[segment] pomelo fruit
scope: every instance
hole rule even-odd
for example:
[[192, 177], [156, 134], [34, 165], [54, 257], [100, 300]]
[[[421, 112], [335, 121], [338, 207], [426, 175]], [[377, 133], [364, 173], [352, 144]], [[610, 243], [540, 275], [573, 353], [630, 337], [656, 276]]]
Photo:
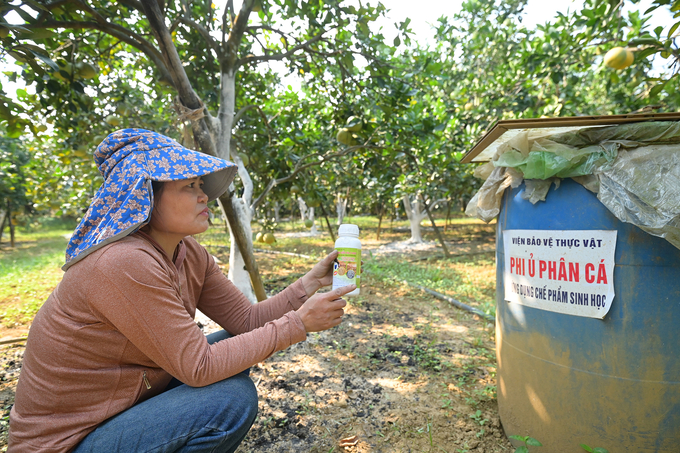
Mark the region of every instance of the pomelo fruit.
[[362, 122], [360, 118], [353, 116], [352, 116], [347, 119], [345, 129], [346, 129], [351, 132], [358, 132], [362, 130]]
[[116, 127], [120, 125], [122, 120], [118, 117], [114, 115], [110, 115], [106, 117], [104, 121], [111, 126]]
[[357, 142], [354, 138], [352, 132], [347, 129], [348, 128], [343, 128], [337, 133], [336, 138], [339, 143], [349, 146], [352, 146], [357, 144]]
[[76, 70], [78, 71], [78, 75], [84, 79], [93, 79], [97, 74], [97, 69], [89, 63], [82, 62], [76, 64]]
[[604, 64], [609, 67], [619, 70], [624, 69], [628, 67], [633, 63], [634, 59], [634, 53], [622, 47], [614, 47], [607, 52], [604, 57]]

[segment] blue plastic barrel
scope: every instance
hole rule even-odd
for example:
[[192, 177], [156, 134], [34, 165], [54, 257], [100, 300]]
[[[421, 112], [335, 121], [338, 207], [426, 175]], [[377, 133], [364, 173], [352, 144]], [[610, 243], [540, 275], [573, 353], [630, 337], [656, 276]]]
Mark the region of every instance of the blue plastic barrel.
[[[560, 188], [550, 190], [545, 201], [534, 205], [521, 198], [525, 185], [505, 192], [497, 229], [497, 316], [498, 402], [501, 421], [507, 435], [530, 435], [544, 444], [535, 450], [542, 453], [584, 453], [579, 444], [605, 448], [611, 453], [680, 453], [680, 251], [663, 239], [649, 235], [635, 226], [618, 221], [599, 201], [596, 196], [572, 180], [562, 180]], [[614, 277], [615, 296], [608, 314], [602, 320], [556, 313], [515, 304], [512, 311], [504, 298], [504, 252], [502, 231], [508, 229], [545, 230], [617, 230]]]

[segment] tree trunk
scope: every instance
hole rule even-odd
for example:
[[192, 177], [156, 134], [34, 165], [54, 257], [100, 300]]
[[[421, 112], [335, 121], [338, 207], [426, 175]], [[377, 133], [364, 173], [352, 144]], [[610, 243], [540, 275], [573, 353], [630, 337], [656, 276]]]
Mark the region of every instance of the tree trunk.
[[[250, 258], [254, 256], [252, 246], [252, 232], [250, 232], [250, 240], [244, 236], [248, 233], [242, 228], [238, 229], [232, 227], [235, 225], [240, 225], [235, 207], [240, 203], [232, 199], [231, 195], [228, 191], [217, 200], [226, 216], [230, 229], [230, 235], [233, 235], [234, 239], [243, 244], [250, 245], [250, 249], [246, 249], [246, 254], [238, 254], [244, 265], [249, 272], [252, 286], [258, 301], [266, 299], [266, 295], [257, 264], [254, 259], [251, 262]], [[239, 258], [230, 253], [230, 263], [234, 260], [234, 262], [239, 262]], [[230, 265], [230, 271], [233, 266]], [[248, 288], [250, 286], [244, 285]]]
[[336, 207], [337, 219], [337, 225], [341, 225], [347, 211], [347, 197], [343, 197], [343, 196], [337, 193], [335, 203]]
[[[230, 252], [228, 277], [244, 294], [252, 303], [266, 298], [266, 294], [259, 296], [255, 295], [253, 287], [257, 285], [251, 285], [244, 258], [247, 254], [238, 253], [236, 253], [233, 246], [234, 241], [231, 241], [232, 246]], [[246, 205], [243, 199], [235, 199], [233, 205], [236, 209], [235, 213], [240, 221], [246, 220], [252, 211]], [[246, 236], [252, 236], [252, 230], [249, 222], [242, 222], [244, 232]], [[231, 238], [235, 238], [235, 234], [230, 225], [229, 232]]]
[[407, 217], [409, 221], [411, 232], [411, 237], [407, 242], [418, 243], [423, 243], [421, 228], [421, 222], [427, 214], [421, 208], [421, 202], [418, 196], [416, 196], [412, 204], [408, 194], [403, 194], [403, 202]]
[[431, 222], [440, 243], [443, 249], [445, 257], [449, 258], [449, 253], [445, 243], [444, 239], [436, 225], [435, 221], [428, 206], [426, 201], [423, 198], [422, 202], [425, 210]]
[[[158, 3], [154, 0], [142, 0], [142, 5], [173, 79], [173, 84], [177, 90], [182, 104], [192, 111], [209, 113], [192, 88], [171, 37]], [[235, 91], [234, 87], [235, 71], [223, 68], [222, 73], [220, 116], [218, 150], [206, 121], [203, 117], [191, 119], [194, 138], [202, 152], [225, 159], [229, 158], [229, 149], [235, 102]], [[236, 205], [234, 198], [224, 194], [220, 199], [220, 205], [229, 223], [231, 240], [231, 253], [244, 251], [247, 256], [242, 257], [258, 299], [266, 298], [263, 284], [257, 267], [252, 249], [252, 236], [246, 234], [242, 221], [243, 215], [248, 211]], [[239, 163], [239, 173], [243, 178], [242, 168], [242, 163]], [[240, 288], [243, 292], [250, 292], [249, 288]], [[243, 272], [243, 269], [236, 268], [234, 272]], [[247, 17], [240, 19], [247, 21]], [[240, 36], [236, 39], [240, 43]]]
[[449, 200], [447, 202], [447, 211], [445, 221], [444, 229], [444, 233], [446, 233], [449, 222], [451, 207], [452, 202]]
[[309, 208], [307, 213], [308, 219], [312, 220], [312, 226], [310, 230], [311, 235], [314, 236], [318, 235], [318, 231], [317, 226], [315, 220], [315, 208]]
[[0, 243], [2, 238], [2, 237], [4, 230], [5, 224], [8, 217], [7, 212], [3, 211], [0, 211], [0, 218], [3, 220], [0, 220]]
[[279, 201], [275, 201], [274, 206], [274, 218], [277, 223], [281, 222], [280, 217], [281, 204]]
[[304, 226], [305, 219], [307, 218], [307, 213], [308, 209], [306, 204], [302, 197], [298, 197], [298, 204], [302, 222]]
[[14, 248], [15, 246], [15, 231], [13, 222], [13, 218], [11, 208], [11, 204], [9, 200], [7, 202], [7, 212], [6, 217], [8, 218], [9, 222], [8, 221], [9, 226], [10, 236], [10, 247]]
[[328, 230], [333, 243], [335, 243], [336, 239], [333, 231], [330, 225], [330, 223], [326, 212], [324, 206], [323, 208], [323, 204], [321, 204], [320, 207], [323, 215], [325, 219]]
[[381, 225], [383, 217], [384, 209], [384, 204], [381, 204], [379, 210], [379, 223], [377, 229], [376, 240], [380, 240], [381, 229]]

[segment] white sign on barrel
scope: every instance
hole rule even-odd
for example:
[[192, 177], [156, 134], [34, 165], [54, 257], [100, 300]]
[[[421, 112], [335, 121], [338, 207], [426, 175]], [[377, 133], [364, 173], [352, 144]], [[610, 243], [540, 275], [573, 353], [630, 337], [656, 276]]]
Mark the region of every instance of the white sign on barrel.
[[602, 319], [610, 309], [614, 296], [614, 274], [617, 231], [595, 230], [504, 230], [503, 234], [505, 259], [504, 276], [505, 301], [544, 310], [572, 315]]

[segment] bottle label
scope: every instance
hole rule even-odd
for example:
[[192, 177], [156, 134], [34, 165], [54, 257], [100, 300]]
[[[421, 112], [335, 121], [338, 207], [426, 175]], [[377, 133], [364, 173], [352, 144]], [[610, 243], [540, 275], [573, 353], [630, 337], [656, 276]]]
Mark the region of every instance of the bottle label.
[[353, 248], [337, 248], [338, 252], [338, 256], [333, 266], [333, 289], [353, 284], [356, 284], [357, 288], [360, 288], [361, 261], [361, 249]]

